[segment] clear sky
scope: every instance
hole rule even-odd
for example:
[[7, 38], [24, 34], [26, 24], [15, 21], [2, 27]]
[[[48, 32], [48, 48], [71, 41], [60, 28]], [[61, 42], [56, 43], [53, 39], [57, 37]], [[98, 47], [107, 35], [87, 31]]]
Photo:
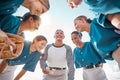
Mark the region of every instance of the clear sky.
[[[58, 29], [63, 29], [64, 32], [66, 37], [64, 41], [64, 42], [68, 44], [73, 48], [74, 46], [72, 43], [71, 38], [70, 36], [71, 32], [75, 30], [74, 27], [73, 22], [74, 18], [75, 18], [80, 15], [84, 15], [90, 18], [96, 17], [95, 16], [90, 10], [89, 12], [88, 6], [83, 3], [82, 4], [82, 5], [75, 9], [71, 9], [68, 5], [66, 1], [67, 0], [49, 0], [50, 2], [50, 10], [41, 16], [42, 20], [42, 22], [39, 28], [39, 30], [32, 33], [26, 32], [26, 39], [28, 40], [32, 40], [35, 36], [39, 34], [43, 35], [48, 39], [48, 43], [52, 43], [54, 42], [54, 38], [53, 38], [55, 30]], [[38, 65], [35, 72], [33, 73], [28, 73], [21, 79], [24, 80], [41, 80], [42, 76], [42, 74], [40, 70], [39, 63]], [[29, 11], [21, 6], [15, 14], [16, 15], [22, 16], [26, 12], [27, 12]], [[81, 70], [77, 70], [76, 73], [76, 77], [75, 75], [76, 80], [82, 80], [82, 72]], [[85, 35], [83, 39], [84, 41], [88, 41], [89, 39], [88, 34], [84, 33], [84, 35]], [[113, 72], [108, 68], [108, 65], [104, 67], [108, 70], [110, 71], [108, 72]], [[16, 73], [19, 73], [17, 72], [21, 69], [17, 69]], [[115, 64], [114, 62], [113, 64]], [[111, 80], [113, 80], [112, 78]]]
[[[93, 18], [94, 16], [94, 14], [90, 11], [88, 10], [88, 6], [86, 6], [83, 2], [81, 6], [78, 7], [80, 8], [72, 9], [70, 8], [67, 3], [66, 0], [50, 0], [50, 10], [41, 16], [42, 20], [42, 24], [40, 25], [39, 30], [34, 32], [35, 33], [31, 33], [27, 34], [26, 39], [31, 40], [38, 34], [42, 34], [47, 37], [47, 38], [50, 43], [53, 42], [54, 42], [54, 38], [53, 37], [55, 30], [60, 28], [61, 30], [62, 28], [65, 33], [66, 38], [65, 39], [64, 41], [67, 43], [72, 45], [71, 39], [68, 43], [68, 39], [70, 39], [70, 34], [74, 29], [75, 31], [73, 23], [74, 18], [75, 18], [80, 15], [84, 15], [90, 18]], [[25, 12], [29, 12], [28, 11], [26, 8], [20, 7], [15, 15], [17, 15], [22, 16]], [[89, 39], [88, 36], [86, 36], [82, 39], [87, 40]]]

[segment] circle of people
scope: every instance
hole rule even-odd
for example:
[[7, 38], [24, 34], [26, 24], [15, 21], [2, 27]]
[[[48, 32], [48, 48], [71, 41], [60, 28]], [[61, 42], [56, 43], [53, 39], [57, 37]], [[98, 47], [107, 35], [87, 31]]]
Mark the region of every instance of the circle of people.
[[[1, 61], [0, 64], [0, 80], [20, 80], [24, 75], [27, 71], [29, 71], [34, 72], [37, 64], [40, 59], [40, 64], [43, 74], [44, 72], [43, 79], [44, 80], [74, 80], [75, 68], [83, 68], [83, 80], [108, 80], [106, 75], [102, 67], [104, 63], [106, 63], [105, 59], [110, 60], [116, 60], [118, 64], [118, 65], [120, 69], [120, 39], [119, 41], [120, 33], [120, 0], [67, 0], [68, 6], [70, 6], [70, 8], [78, 8], [79, 5], [83, 2], [87, 4], [89, 6], [90, 10], [97, 14], [95, 18], [92, 20], [88, 18], [84, 15], [81, 15], [75, 18], [73, 22], [74, 22], [74, 26], [76, 30], [76, 31], [71, 32], [71, 39], [72, 41], [76, 46], [73, 51], [72, 51], [71, 47], [63, 42], [63, 40], [65, 37], [64, 33], [62, 29], [57, 29], [54, 34], [55, 42], [51, 44], [47, 44], [47, 38], [42, 35], [38, 35], [34, 38], [32, 42], [30, 41], [24, 40], [24, 44], [23, 48], [21, 52], [12, 54], [15, 58], [11, 59], [2, 59], [0, 55], [0, 59]], [[4, 1], [6, 0], [0, 0], [0, 37], [3, 37], [3, 35], [8, 36], [6, 35], [7, 33], [14, 34], [20, 36], [24, 38], [23, 32], [27, 30], [30, 31], [34, 31], [38, 29], [41, 23], [41, 18], [39, 17], [50, 9], [50, 7], [49, 0], [10, 0]], [[15, 16], [13, 15], [21, 5], [28, 9], [29, 9], [30, 12], [25, 13], [23, 17]], [[82, 39], [83, 35], [81, 33], [85, 31], [88, 32], [90, 37], [90, 41], [88, 42], [83, 42]], [[24, 64], [24, 65], [21, 71], [14, 78], [14, 73], [17, 67], [14, 65], [22, 65], [20, 64]], [[6, 41], [13, 49], [17, 47], [13, 41], [8, 38], [7, 36]], [[43, 53], [40, 51], [44, 48], [45, 48]]]

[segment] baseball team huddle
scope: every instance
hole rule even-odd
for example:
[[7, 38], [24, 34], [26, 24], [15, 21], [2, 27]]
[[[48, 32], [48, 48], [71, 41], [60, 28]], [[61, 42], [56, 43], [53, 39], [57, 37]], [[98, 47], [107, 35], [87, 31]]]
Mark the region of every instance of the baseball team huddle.
[[[39, 61], [40, 67], [43, 73], [43, 79], [41, 80], [75, 80], [75, 70], [79, 68], [83, 68], [83, 80], [108, 80], [108, 79], [103, 68], [104, 64], [108, 60], [115, 60], [118, 64], [119, 69], [120, 67], [120, 1], [118, 0], [67, 0], [67, 3], [70, 8], [79, 8], [79, 6], [83, 3], [87, 4], [90, 10], [96, 14], [96, 15], [92, 20], [88, 17], [84, 15], [80, 15], [75, 18], [73, 22], [75, 27], [76, 31], [71, 32], [71, 39], [73, 43], [76, 47], [72, 50], [71, 46], [67, 44], [64, 43], [65, 35], [64, 33], [65, 31], [61, 29], [57, 29], [54, 34], [53, 37], [56, 41], [54, 43], [48, 44], [47, 38], [43, 35], [40, 34], [36, 36], [33, 40], [34, 41], [29, 41], [25, 40], [24, 31], [30, 31], [32, 32], [36, 30], [40, 27], [41, 22], [41, 18], [40, 16], [50, 10], [50, 0], [10, 0], [4, 1], [6, 0], [0, 0], [0, 80], [21, 80], [25, 75], [26, 71], [34, 72], [37, 65]], [[17, 12], [17, 9], [21, 6], [22, 6], [26, 8], [30, 11], [26, 13], [22, 16], [23, 17], [12, 15]], [[90, 39], [91, 40], [86, 42], [82, 41], [83, 36], [84, 36], [82, 32], [87, 32], [89, 35]], [[18, 65], [22, 65], [23, 63], [24, 65], [21, 71], [15, 76], [14, 75], [16, 69]], [[57, 58], [55, 57], [58, 56]]]

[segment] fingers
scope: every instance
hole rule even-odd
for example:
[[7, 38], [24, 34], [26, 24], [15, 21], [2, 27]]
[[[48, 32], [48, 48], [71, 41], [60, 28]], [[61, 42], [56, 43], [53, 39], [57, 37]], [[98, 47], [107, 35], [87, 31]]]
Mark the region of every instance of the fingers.
[[49, 70], [47, 69], [42, 69], [42, 72], [45, 74], [49, 74]]
[[16, 53], [12, 53], [13, 58], [14, 57], [18, 57], [18, 54]]
[[112, 17], [111, 22], [116, 28], [120, 29], [120, 14], [116, 14]]
[[118, 47], [120, 47], [120, 44], [118, 44]]
[[6, 43], [7, 41], [7, 45], [8, 43], [11, 47], [10, 46], [11, 50], [13, 48], [14, 51], [16, 48], [16, 44], [8, 38], [7, 39]]

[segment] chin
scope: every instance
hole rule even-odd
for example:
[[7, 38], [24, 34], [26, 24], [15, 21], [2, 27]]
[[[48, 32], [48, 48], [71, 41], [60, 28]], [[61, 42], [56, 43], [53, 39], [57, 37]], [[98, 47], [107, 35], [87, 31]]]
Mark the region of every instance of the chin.
[[79, 5], [82, 3], [82, 0], [79, 0], [78, 4], [79, 2], [78, 6]]
[[33, 29], [29, 31], [31, 31], [32, 32], [36, 30], [34, 29]]

